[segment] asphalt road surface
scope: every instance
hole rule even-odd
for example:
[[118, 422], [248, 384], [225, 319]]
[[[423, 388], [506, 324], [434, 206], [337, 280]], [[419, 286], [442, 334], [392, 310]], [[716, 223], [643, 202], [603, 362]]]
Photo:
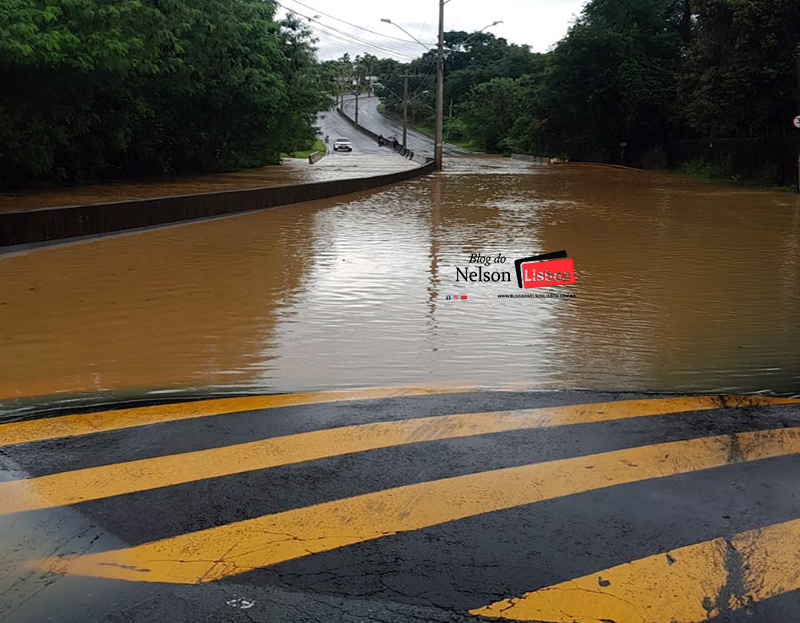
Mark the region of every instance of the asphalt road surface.
[[[359, 124], [376, 133], [390, 139], [395, 136], [399, 142], [402, 142], [402, 124], [395, 121], [377, 111], [377, 107], [381, 100], [376, 97], [359, 98]], [[409, 128], [407, 132], [407, 147], [417, 153], [428, 156], [433, 156], [434, 148], [434, 140], [413, 129]], [[470, 155], [469, 151], [459, 147], [445, 143], [443, 147], [443, 154], [451, 156], [459, 156]], [[355, 119], [355, 99], [345, 101], [343, 107], [348, 116]]]
[[[373, 139], [357, 130], [336, 110], [318, 113], [316, 124], [320, 129], [319, 134], [323, 139], [327, 134], [329, 138], [328, 149], [332, 150], [335, 139], [341, 137], [349, 138], [353, 144], [353, 153], [380, 155], [389, 155], [394, 154], [393, 150], [387, 147], [379, 147]], [[348, 152], [334, 152], [338, 156], [346, 156]]]
[[403, 391], [394, 389], [234, 398], [59, 416], [0, 424], [0, 620], [16, 622], [144, 623], [254, 622], [456, 622], [505, 620], [613, 623], [786, 622], [800, 618], [800, 400], [729, 396], [667, 397], [574, 392]]

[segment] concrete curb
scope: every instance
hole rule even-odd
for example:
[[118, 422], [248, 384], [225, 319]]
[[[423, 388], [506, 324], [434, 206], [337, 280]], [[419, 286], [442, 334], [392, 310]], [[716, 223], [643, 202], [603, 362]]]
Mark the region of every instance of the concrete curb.
[[400, 182], [433, 172], [433, 163], [427, 163], [413, 169], [375, 176], [284, 186], [246, 189], [83, 205], [44, 208], [33, 210], [5, 212], [0, 213], [0, 247], [15, 247], [84, 237], [235, 214], [365, 191]]

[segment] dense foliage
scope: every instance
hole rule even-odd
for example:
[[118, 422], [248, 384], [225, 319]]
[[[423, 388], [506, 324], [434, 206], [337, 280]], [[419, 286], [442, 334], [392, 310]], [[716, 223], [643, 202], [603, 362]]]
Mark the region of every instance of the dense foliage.
[[790, 0], [691, 0], [696, 19], [689, 48], [679, 74], [679, 101], [687, 125], [703, 137], [774, 137], [786, 132], [792, 116], [798, 112], [795, 53], [800, 42], [800, 1]]
[[[433, 129], [435, 50], [407, 63], [365, 55], [317, 63], [309, 31], [294, 19], [277, 20], [274, 0], [0, 0], [0, 187], [45, 182], [66, 183], [107, 177], [234, 169], [277, 161], [279, 153], [303, 149], [313, 140], [312, 119], [316, 111], [328, 107], [330, 95], [368, 89], [377, 75], [377, 90], [390, 114], [401, 114], [407, 80], [410, 122], [426, 132]], [[795, 56], [800, 38], [800, 1], [789, 0], [589, 0], [567, 34], [550, 52], [541, 55], [488, 33], [445, 32], [445, 138], [492, 152], [519, 152], [624, 162], [623, 145], [638, 150], [680, 139], [757, 139], [781, 143], [792, 131], [788, 120], [798, 111]]]
[[324, 105], [308, 32], [295, 21], [275, 21], [275, 4], [261, 0], [0, 0], [0, 171], [0, 184], [7, 187], [44, 181], [65, 183], [111, 176], [233, 169], [277, 161], [280, 151], [288, 151], [313, 138], [310, 119]]
[[[474, 146], [484, 150], [572, 156], [619, 162], [621, 145], [643, 148], [679, 139], [780, 139], [792, 133], [790, 119], [797, 112], [796, 51], [800, 38], [800, 1], [788, 0], [590, 0], [565, 37], [548, 54], [537, 54], [487, 33], [446, 32], [445, 137], [454, 140], [470, 139]], [[433, 127], [433, 51], [412, 62], [392, 68], [380, 80], [400, 95], [402, 73], [413, 75], [412, 92], [430, 91], [410, 101], [416, 125]], [[388, 111], [400, 112], [402, 98], [384, 93]]]

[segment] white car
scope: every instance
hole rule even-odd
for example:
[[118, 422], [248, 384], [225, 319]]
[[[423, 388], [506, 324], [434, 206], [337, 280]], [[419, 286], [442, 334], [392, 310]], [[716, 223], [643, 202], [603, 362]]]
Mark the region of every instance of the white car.
[[335, 140], [333, 148], [334, 151], [345, 151], [352, 152], [353, 147], [352, 143], [349, 138], [341, 137]]

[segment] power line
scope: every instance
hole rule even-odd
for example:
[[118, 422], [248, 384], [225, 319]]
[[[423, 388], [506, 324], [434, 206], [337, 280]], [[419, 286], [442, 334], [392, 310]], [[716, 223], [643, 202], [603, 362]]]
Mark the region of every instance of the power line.
[[[291, 1], [315, 12], [316, 13], [320, 14], [352, 27], [389, 39], [405, 43], [413, 43], [412, 41], [405, 39], [398, 38], [380, 33], [377, 32], [341, 19], [326, 13], [297, 0], [291, 0]], [[432, 47], [436, 44], [427, 44]]]
[[357, 42], [391, 54], [402, 56], [412, 59], [417, 58], [413, 55], [398, 51], [364, 39], [352, 34], [344, 32], [332, 26], [325, 24], [314, 18], [303, 14], [280, 3], [275, 0], [275, 4], [294, 14], [318, 25], [321, 27], [339, 34], [347, 38]]
[[328, 32], [320, 29], [313, 31], [313, 36], [318, 39], [330, 45], [334, 45], [345, 48], [353, 53], [358, 54], [365, 52], [364, 47], [358, 47], [362, 44], [355, 43], [333, 32]]
[[434, 62], [430, 62], [427, 71], [423, 76], [416, 90], [412, 94], [412, 98], [416, 96], [419, 91], [421, 90], [430, 74], [435, 64]]
[[323, 33], [331, 37], [335, 37], [346, 43], [350, 48], [358, 53], [369, 53], [371, 50], [365, 50], [363, 46], [367, 46], [373, 48], [373, 52], [377, 50], [378, 53], [386, 54], [399, 55], [411, 60], [415, 58], [412, 54], [410, 54], [386, 48], [378, 44], [364, 40], [354, 39], [347, 35], [338, 31], [329, 31], [323, 29], [330, 29], [330, 27], [325, 25], [315, 26], [313, 28], [313, 32], [318, 33]]
[[385, 47], [381, 45], [355, 36], [344, 32], [327, 25], [320, 22], [316, 22], [319, 28], [325, 29], [326, 34], [344, 39], [352, 44], [353, 42], [370, 47], [380, 52], [401, 56], [412, 60], [416, 57], [410, 54]]
[[358, 44], [372, 48], [378, 52], [405, 57], [406, 58], [412, 60], [417, 57], [411, 54], [388, 48], [377, 43], [366, 40], [334, 28], [328, 25], [317, 22], [317, 29], [325, 29], [321, 31], [331, 36], [339, 38], [347, 42], [351, 45]]

